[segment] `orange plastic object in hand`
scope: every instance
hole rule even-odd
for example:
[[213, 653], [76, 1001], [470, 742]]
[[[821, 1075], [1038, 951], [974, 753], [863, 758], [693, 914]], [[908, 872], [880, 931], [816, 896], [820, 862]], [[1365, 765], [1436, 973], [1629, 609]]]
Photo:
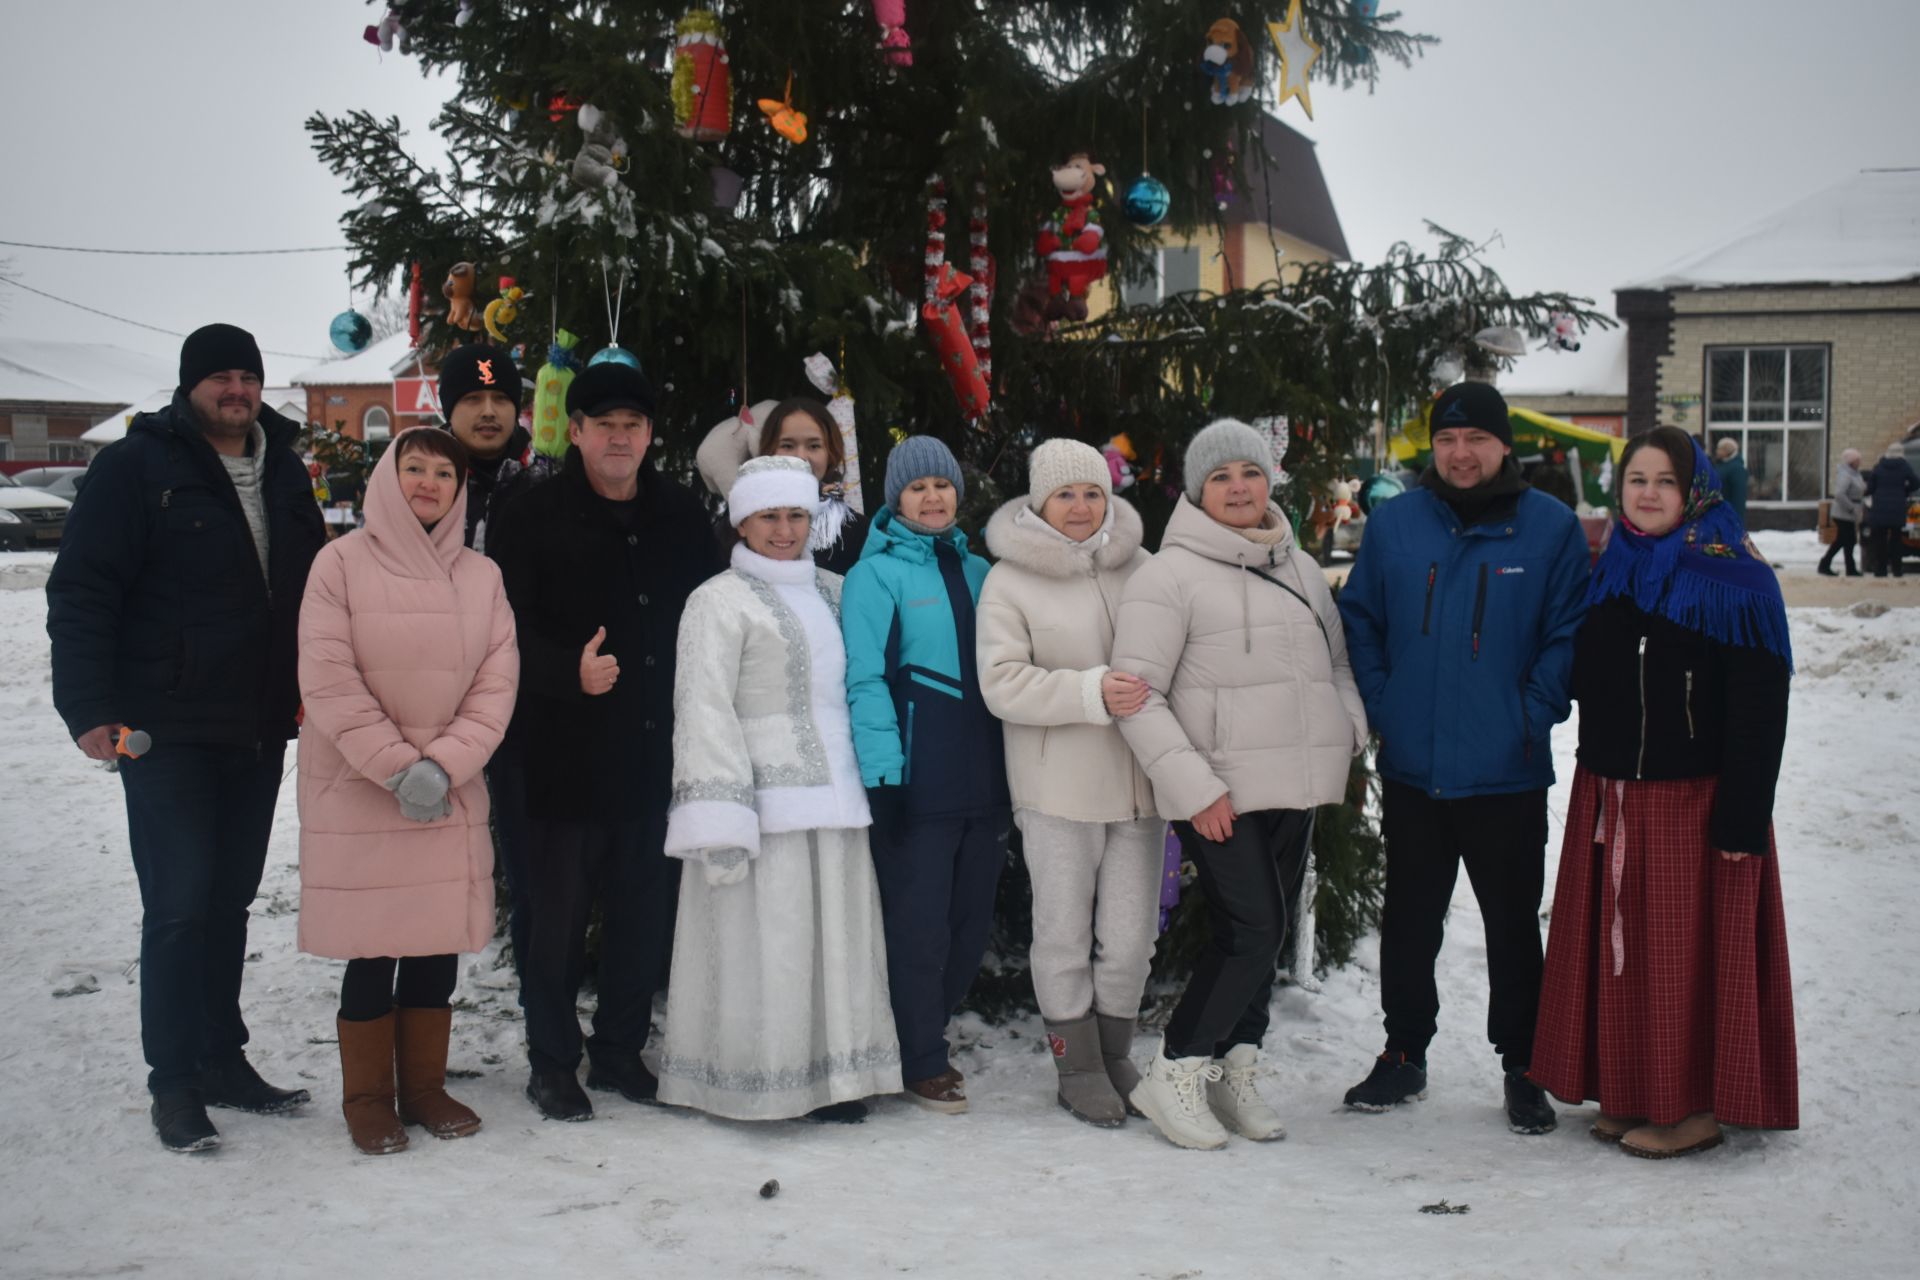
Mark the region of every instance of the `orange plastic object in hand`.
[[150, 751], [152, 744], [151, 736], [144, 731], [122, 726], [115, 745], [117, 754], [130, 758], [137, 758]]

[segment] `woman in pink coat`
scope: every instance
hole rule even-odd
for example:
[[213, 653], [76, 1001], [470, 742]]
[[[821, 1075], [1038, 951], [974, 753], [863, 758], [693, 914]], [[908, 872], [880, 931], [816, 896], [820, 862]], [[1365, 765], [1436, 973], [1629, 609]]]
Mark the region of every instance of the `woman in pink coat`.
[[365, 527], [326, 546], [314, 561], [299, 620], [299, 680], [306, 713], [298, 751], [302, 894], [298, 946], [309, 953], [347, 961], [337, 1024], [343, 1075], [343, 1110], [354, 1143], [370, 1155], [406, 1147], [405, 1124], [419, 1124], [439, 1138], [463, 1137], [479, 1128], [479, 1117], [444, 1092], [456, 954], [481, 950], [494, 932], [493, 857], [482, 767], [500, 743], [514, 707], [519, 667], [513, 619], [496, 566], [463, 546], [466, 458], [459, 441], [437, 428], [416, 428], [399, 435], [376, 466], [367, 487]]

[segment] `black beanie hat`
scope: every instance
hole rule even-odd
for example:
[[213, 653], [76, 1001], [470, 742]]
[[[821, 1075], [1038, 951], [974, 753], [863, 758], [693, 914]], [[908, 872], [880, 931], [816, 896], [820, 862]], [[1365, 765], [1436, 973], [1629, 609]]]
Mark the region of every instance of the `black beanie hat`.
[[184, 391], [191, 391], [197, 384], [210, 375], [232, 369], [251, 371], [264, 382], [264, 368], [261, 354], [254, 336], [231, 324], [215, 323], [201, 327], [187, 336], [181, 348], [178, 387]]
[[1514, 443], [1507, 405], [1504, 398], [1492, 384], [1478, 381], [1464, 381], [1447, 388], [1435, 401], [1430, 418], [1430, 433], [1435, 434], [1448, 429], [1478, 429], [1495, 436], [1511, 449]]
[[630, 409], [652, 419], [656, 411], [656, 401], [650, 385], [642, 372], [634, 367], [613, 361], [590, 365], [573, 379], [567, 391], [566, 410], [569, 416], [579, 413], [592, 418], [620, 408]]
[[454, 406], [467, 394], [486, 391], [500, 391], [518, 409], [521, 396], [521, 377], [508, 352], [486, 344], [469, 344], [451, 350], [441, 363], [438, 379], [438, 390], [442, 415], [450, 419]]

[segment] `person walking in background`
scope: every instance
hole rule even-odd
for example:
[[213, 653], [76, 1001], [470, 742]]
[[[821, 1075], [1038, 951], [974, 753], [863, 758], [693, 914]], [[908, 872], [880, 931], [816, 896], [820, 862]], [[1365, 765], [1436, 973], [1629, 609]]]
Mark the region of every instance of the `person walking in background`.
[[673, 685], [680, 616], [688, 595], [723, 566], [706, 514], [694, 495], [647, 463], [655, 405], [652, 389], [638, 369], [609, 362], [587, 368], [567, 388], [569, 449], [559, 476], [516, 499], [500, 516], [490, 546], [515, 613], [522, 679], [510, 734], [524, 747], [529, 824], [529, 951], [521, 969], [530, 1069], [527, 1096], [549, 1120], [587, 1120], [593, 1109], [576, 1075], [584, 1049], [575, 1003], [586, 976], [586, 935], [596, 902], [601, 909], [594, 1036], [584, 1044], [590, 1063], [586, 1085], [644, 1103], [654, 1100], [658, 1083], [640, 1057], [650, 1035], [652, 998], [667, 982], [680, 864], [663, 853], [672, 771]]
[[870, 837], [884, 912], [890, 995], [900, 1044], [902, 1076], [909, 1099], [936, 1111], [959, 1114], [969, 1107], [962, 1074], [951, 1062], [944, 1029], [977, 975], [990, 933], [996, 889], [1007, 856], [1010, 810], [1001, 728], [983, 699], [977, 665], [976, 601], [988, 568], [954, 524], [965, 486], [958, 462], [944, 444], [930, 436], [910, 436], [887, 457], [884, 508], [875, 514], [860, 560], [846, 578], [841, 611], [854, 742], [873, 820]]
[[1008, 779], [1032, 886], [1033, 938], [1029, 966], [1059, 1078], [1057, 1100], [1076, 1118], [1103, 1127], [1121, 1125], [1139, 1076], [1128, 1055], [1156, 940], [1165, 828], [1156, 814], [1151, 786], [1115, 725], [1145, 704], [1146, 682], [1110, 668], [1115, 621], [1126, 582], [1150, 558], [1141, 546], [1143, 525], [1133, 506], [1111, 493], [1111, 472], [1101, 453], [1080, 441], [1053, 438], [1036, 447], [1029, 458], [1030, 492], [1003, 505], [986, 527], [985, 542], [997, 561], [985, 579], [979, 602], [978, 665], [985, 704], [1003, 723]]
[[1115, 630], [1113, 668], [1143, 680], [1148, 690], [1140, 711], [1119, 721], [1124, 738], [1150, 778], [1161, 814], [1173, 820], [1205, 891], [1211, 937], [1165, 1029], [1160, 1051], [1129, 1099], [1172, 1143], [1209, 1150], [1227, 1145], [1228, 1128], [1256, 1141], [1285, 1137], [1280, 1117], [1254, 1087], [1258, 1053], [1269, 1024], [1272, 985], [1303, 882], [1314, 808], [1345, 798], [1352, 757], [1364, 749], [1369, 733], [1340, 620], [1320, 566], [1295, 545], [1287, 517], [1271, 502], [1272, 452], [1266, 439], [1245, 423], [1223, 418], [1195, 435], [1184, 456], [1185, 490], [1167, 526], [1160, 551], [1127, 582]]
[[1874, 577], [1885, 578], [1890, 570], [1895, 579], [1904, 576], [1904, 533], [1910, 496], [1920, 487], [1920, 478], [1906, 458], [1903, 446], [1896, 442], [1889, 446], [1882, 457], [1865, 477], [1867, 509], [1866, 522], [1875, 560]]
[[512, 717], [519, 671], [513, 617], [494, 563], [464, 547], [467, 455], [457, 438], [430, 426], [403, 431], [383, 454], [369, 479], [364, 527], [328, 545], [315, 560], [301, 611], [299, 672], [306, 716], [299, 749], [302, 890], [298, 940], [301, 951], [347, 961], [336, 1023], [343, 1080], [343, 1111], [354, 1145], [369, 1155], [406, 1148], [405, 1125], [418, 1124], [440, 1139], [466, 1136], [480, 1128], [480, 1118], [444, 1091], [458, 953], [481, 951], [494, 934], [494, 899], [488, 792], [480, 775]]
[[837, 619], [842, 581], [817, 567], [808, 552], [812, 514], [821, 503], [818, 477], [801, 458], [772, 455], [742, 465], [729, 492], [727, 515], [741, 539], [731, 551], [731, 570], [708, 581], [690, 596], [681, 625], [675, 696], [674, 795], [665, 844], [667, 854], [698, 865], [682, 877], [660, 1077], [659, 1100], [737, 1120], [810, 1119], [854, 1124], [867, 1116], [866, 1097], [901, 1090], [899, 1051], [888, 994], [882, 913], [866, 831], [870, 816], [853, 746], [845, 683], [845, 650]]
[[1573, 694], [1580, 704], [1578, 768], [1571, 787], [1530, 1077], [1565, 1102], [1599, 1101], [1601, 1113], [1591, 1132], [1633, 1155], [1665, 1159], [1718, 1146], [1723, 1124], [1792, 1130], [1798, 1126], [1797, 1063], [1786, 931], [1771, 820], [1787, 725], [1791, 653], [1781, 588], [1770, 566], [1752, 550], [1703, 450], [1680, 429], [1663, 427], [1630, 440], [1622, 459], [1618, 527], [1596, 567], [1573, 668]]
[[1843, 554], [1846, 576], [1862, 576], [1855, 562], [1855, 549], [1866, 489], [1865, 481], [1860, 469], [1862, 457], [1858, 450], [1849, 448], [1844, 451], [1840, 462], [1836, 468], [1830, 502], [1830, 517], [1836, 529], [1836, 536], [1819, 563], [1818, 572], [1826, 576], [1838, 576], [1831, 567], [1836, 554]]
[[135, 417], [124, 439], [100, 451], [73, 506], [47, 590], [54, 704], [82, 753], [112, 762], [123, 729], [146, 734], [151, 748], [121, 763], [131, 851], [143, 903], [139, 965], [141, 1030], [155, 1130], [167, 1150], [198, 1153], [220, 1145], [205, 1106], [278, 1114], [310, 1101], [307, 1089], [279, 1089], [263, 1081], [243, 1053], [250, 1037], [239, 1005], [250, 907], [259, 887], [287, 741], [297, 733], [296, 623], [309, 568], [327, 538], [307, 470], [294, 448], [300, 428], [262, 405], [263, 361], [253, 336], [232, 325], [210, 324], [191, 333], [181, 347], [178, 386], [168, 408]]
[[1749, 474], [1736, 436], [1724, 436], [1715, 444], [1714, 466], [1725, 501], [1731, 510], [1744, 521], [1749, 487]]
[[1437, 1030], [1439, 1003], [1435, 966], [1460, 866], [1464, 863], [1484, 920], [1490, 993], [1487, 1032], [1502, 1060], [1507, 1123], [1516, 1134], [1544, 1134], [1556, 1126], [1553, 1108], [1525, 1073], [1531, 1061], [1542, 957], [1538, 911], [1543, 890], [1548, 790], [1554, 779], [1549, 731], [1568, 715], [1573, 638], [1585, 609], [1590, 552], [1573, 511], [1527, 486], [1514, 463], [1508, 405], [1491, 384], [1465, 381], [1445, 390], [1431, 407], [1433, 461], [1416, 489], [1375, 510], [1340, 601], [1356, 678], [1376, 734], [1387, 861], [1379, 961], [1386, 1044], [1367, 1078], [1344, 1095], [1347, 1107], [1375, 1113], [1426, 1095], [1426, 1051]]

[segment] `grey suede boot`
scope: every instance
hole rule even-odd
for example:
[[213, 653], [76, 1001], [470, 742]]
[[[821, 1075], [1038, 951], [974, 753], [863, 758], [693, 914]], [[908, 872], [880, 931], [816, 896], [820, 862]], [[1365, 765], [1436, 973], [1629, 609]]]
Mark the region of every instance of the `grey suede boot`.
[[1097, 1127], [1118, 1127], [1125, 1122], [1125, 1105], [1109, 1079], [1102, 1062], [1100, 1043], [1094, 1017], [1090, 1015], [1070, 1023], [1046, 1022], [1047, 1036], [1059, 1077], [1058, 1102], [1078, 1119]]
[[1128, 1113], [1137, 1116], [1142, 1115], [1130, 1102], [1133, 1091], [1141, 1082], [1141, 1075], [1130, 1056], [1136, 1029], [1135, 1019], [1102, 1014], [1096, 1015], [1105, 1070], [1116, 1091], [1125, 1102]]

